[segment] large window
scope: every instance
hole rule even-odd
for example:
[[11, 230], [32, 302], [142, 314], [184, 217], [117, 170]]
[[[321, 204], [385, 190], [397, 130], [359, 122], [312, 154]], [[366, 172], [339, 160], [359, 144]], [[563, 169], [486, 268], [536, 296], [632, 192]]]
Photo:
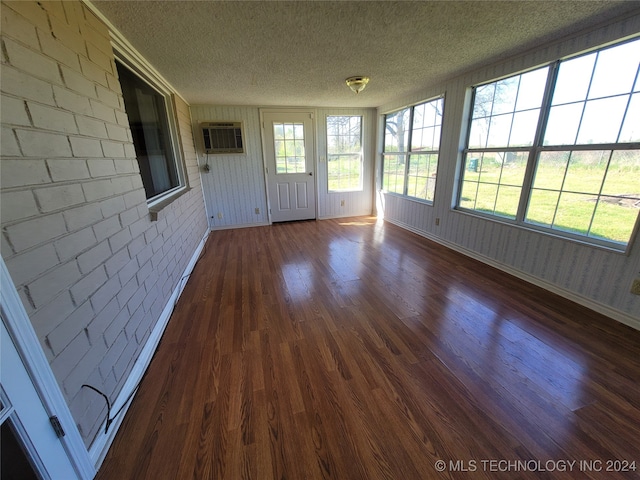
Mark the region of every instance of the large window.
[[169, 120], [168, 98], [121, 63], [116, 61], [124, 101], [143, 184], [148, 201], [152, 202], [164, 198], [173, 191], [181, 187], [182, 173], [178, 159], [178, 155], [173, 144]]
[[531, 227], [620, 249], [626, 248], [633, 234], [640, 208], [640, 40], [635, 40], [474, 88], [474, 97], [459, 191], [458, 208], [501, 218]]
[[383, 153], [383, 173], [382, 184], [385, 191], [403, 195], [432, 203], [434, 199], [443, 110], [443, 98], [438, 98], [431, 101], [385, 115], [385, 133]]
[[362, 116], [326, 116], [327, 136], [327, 154], [328, 192], [361, 191], [363, 186], [362, 120]]

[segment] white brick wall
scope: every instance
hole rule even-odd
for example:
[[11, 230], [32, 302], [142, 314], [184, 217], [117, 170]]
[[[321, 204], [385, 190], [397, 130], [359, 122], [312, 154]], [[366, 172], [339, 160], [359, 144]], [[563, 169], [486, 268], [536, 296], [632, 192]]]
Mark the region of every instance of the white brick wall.
[[131, 368], [207, 227], [187, 105], [177, 98], [178, 124], [191, 189], [161, 211], [156, 222], [151, 222], [115, 68], [108, 30], [82, 2], [12, 1], [2, 3], [2, 63], [0, 88], [2, 97], [1, 191], [1, 226], [2, 254], [87, 446], [92, 442], [107, 413], [102, 397], [81, 387], [86, 382], [105, 392], [112, 401], [118, 396]]

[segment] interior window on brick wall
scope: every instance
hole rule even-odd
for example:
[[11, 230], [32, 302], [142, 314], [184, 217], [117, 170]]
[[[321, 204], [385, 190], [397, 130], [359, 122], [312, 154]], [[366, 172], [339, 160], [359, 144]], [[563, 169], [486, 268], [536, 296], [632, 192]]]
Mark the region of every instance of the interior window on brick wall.
[[128, 117], [137, 158], [147, 199], [151, 201], [162, 198], [182, 186], [180, 165], [172, 141], [172, 137], [169, 122], [168, 98], [120, 62], [116, 62], [126, 110]]

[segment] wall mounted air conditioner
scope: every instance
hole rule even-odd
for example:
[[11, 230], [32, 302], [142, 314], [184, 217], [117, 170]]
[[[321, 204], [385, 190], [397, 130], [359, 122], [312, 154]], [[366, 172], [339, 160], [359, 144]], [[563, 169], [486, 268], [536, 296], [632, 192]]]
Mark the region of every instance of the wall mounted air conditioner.
[[201, 128], [203, 139], [204, 150], [206, 154], [232, 154], [245, 153], [243, 139], [242, 122], [206, 122], [201, 124]]

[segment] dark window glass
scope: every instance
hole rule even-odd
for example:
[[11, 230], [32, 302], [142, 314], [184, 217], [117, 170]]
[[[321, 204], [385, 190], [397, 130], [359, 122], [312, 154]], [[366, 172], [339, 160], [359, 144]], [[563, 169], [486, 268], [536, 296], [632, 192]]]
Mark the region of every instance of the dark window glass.
[[128, 117], [137, 158], [147, 199], [151, 199], [180, 185], [179, 179], [172, 147], [165, 101], [165, 97], [120, 63], [116, 63], [122, 89], [125, 106]]

